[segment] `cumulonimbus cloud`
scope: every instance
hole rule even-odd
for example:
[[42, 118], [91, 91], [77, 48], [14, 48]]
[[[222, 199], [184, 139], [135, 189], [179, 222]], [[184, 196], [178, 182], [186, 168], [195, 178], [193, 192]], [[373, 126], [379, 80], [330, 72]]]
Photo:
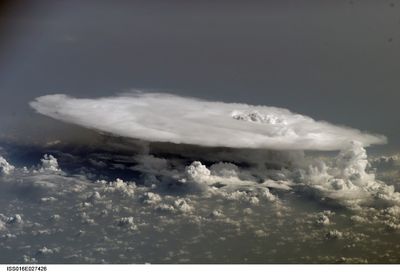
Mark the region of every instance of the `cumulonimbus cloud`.
[[159, 93], [130, 93], [112, 97], [92, 99], [80, 99], [61, 94], [38, 97], [30, 104], [37, 112], [55, 119], [119, 136], [144, 140], [154, 142], [167, 142], [179, 144], [188, 144], [213, 147], [217, 146], [236, 148], [260, 148], [282, 150], [338, 150], [343, 148], [353, 141], [359, 142], [364, 146], [386, 143], [386, 137], [362, 132], [356, 129], [335, 125], [322, 121], [317, 121], [309, 117], [293, 113], [287, 109], [265, 106], [256, 106], [244, 104], [216, 102]]

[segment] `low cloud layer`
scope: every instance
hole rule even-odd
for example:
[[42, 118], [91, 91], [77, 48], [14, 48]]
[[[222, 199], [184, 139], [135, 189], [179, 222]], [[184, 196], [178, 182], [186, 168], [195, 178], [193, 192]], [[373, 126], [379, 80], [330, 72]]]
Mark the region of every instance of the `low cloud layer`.
[[[303, 263], [318, 262], [326, 263], [341, 262], [357, 263], [372, 262], [398, 262], [397, 240], [392, 238], [400, 231], [400, 195], [389, 185], [377, 180], [366, 159], [365, 149], [357, 142], [343, 150], [334, 158], [309, 158], [313, 161], [309, 166], [272, 169], [264, 164], [245, 166], [224, 162], [209, 164], [199, 161], [189, 162], [175, 158], [165, 158], [141, 154], [124, 158], [125, 162], [119, 166], [119, 174], [123, 174], [122, 168], [141, 172], [140, 178], [124, 179], [99, 175], [101, 169], [112, 169], [113, 156], [108, 160], [104, 154], [85, 154], [81, 159], [70, 154], [43, 155], [42, 159], [33, 161], [31, 166], [13, 166], [13, 161], [0, 155], [1, 169], [10, 169], [0, 174], [0, 206], [7, 207], [0, 212], [0, 262], [51, 263], [202, 263], [238, 262], [242, 263], [289, 262]], [[370, 159], [378, 175], [389, 173], [398, 168], [399, 155]], [[65, 157], [79, 161], [88, 157], [93, 167], [82, 165], [79, 171], [68, 170]]]
[[286, 109], [281, 108], [231, 103], [214, 102], [166, 94], [154, 93], [131, 93], [114, 97], [94, 99], [79, 99], [60, 94], [43, 96], [35, 99], [30, 105], [38, 112], [55, 119], [119, 136], [144, 140], [152, 142], [168, 142], [178, 144], [188, 144], [212, 147], [257, 148], [281, 150], [339, 150], [348, 146], [351, 141], [358, 141], [364, 146], [386, 143], [386, 137], [365, 133], [355, 129], [334, 125], [302, 115], [293, 113]]

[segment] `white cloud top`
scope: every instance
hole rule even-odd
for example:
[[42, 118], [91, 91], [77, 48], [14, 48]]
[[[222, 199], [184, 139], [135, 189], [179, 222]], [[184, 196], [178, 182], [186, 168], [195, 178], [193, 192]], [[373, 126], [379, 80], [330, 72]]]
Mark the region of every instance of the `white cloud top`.
[[145, 140], [155, 142], [169, 142], [179, 144], [189, 144], [213, 147], [217, 146], [239, 148], [259, 148], [285, 150], [340, 150], [352, 141], [360, 142], [364, 146], [386, 143], [386, 137], [379, 135], [372, 135], [355, 129], [334, 125], [302, 115], [293, 113], [286, 109], [281, 108], [232, 103], [214, 102], [160, 93], [135, 93], [106, 98], [92, 99], [79, 99], [60, 94], [43, 96], [35, 99], [30, 105], [38, 112], [47, 116], [70, 123], [120, 136]]
[[15, 167], [9, 163], [8, 162], [6, 159], [1, 156], [0, 157], [0, 174], [4, 175], [8, 175], [13, 171]]

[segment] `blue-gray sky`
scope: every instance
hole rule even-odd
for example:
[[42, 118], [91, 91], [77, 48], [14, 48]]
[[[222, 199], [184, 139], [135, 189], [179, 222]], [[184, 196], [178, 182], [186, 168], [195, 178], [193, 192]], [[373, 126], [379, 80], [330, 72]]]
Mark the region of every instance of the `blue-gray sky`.
[[42, 117], [36, 117], [26, 103], [38, 96], [53, 93], [65, 93], [81, 97], [104, 96], [131, 89], [154, 90], [229, 102], [240, 102], [284, 107], [311, 117], [386, 135], [389, 139], [388, 148], [400, 148], [400, 117], [398, 103], [400, 96], [400, 1], [101, 1], [74, 1], [31, 1], [17, 5], [4, 4], [1, 15], [0, 76], [0, 123], [5, 131], [10, 124], [22, 127], [27, 125], [40, 129]]

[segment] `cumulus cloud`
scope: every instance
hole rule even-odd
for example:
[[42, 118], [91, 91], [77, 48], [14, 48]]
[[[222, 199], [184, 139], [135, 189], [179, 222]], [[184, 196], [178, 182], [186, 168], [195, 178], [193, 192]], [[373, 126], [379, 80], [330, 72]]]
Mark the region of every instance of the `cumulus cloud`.
[[144, 140], [152, 142], [167, 142], [179, 144], [188, 144], [212, 147], [255, 148], [286, 150], [337, 150], [342, 148], [352, 140], [358, 141], [364, 146], [385, 143], [385, 137], [361, 132], [355, 129], [334, 125], [302, 115], [293, 113], [286, 109], [273, 107], [207, 101], [167, 94], [155, 93], [135, 93], [106, 98], [94, 99], [79, 99], [60, 94], [39, 97], [34, 100], [30, 104], [37, 112], [62, 121], [120, 136]]
[[[114, 182], [109, 182], [107, 187], [103, 190], [106, 192], [117, 193], [124, 197], [125, 197], [129, 198], [134, 196], [136, 185], [133, 183], [124, 182], [122, 179], [117, 178]], [[103, 184], [108, 182], [102, 180], [101, 181], [97, 181], [98, 183]]]
[[294, 181], [309, 187], [315, 190], [323, 196], [337, 201], [349, 207], [355, 207], [359, 205], [389, 205], [393, 204], [400, 205], [400, 193], [396, 192], [394, 187], [376, 179], [375, 174], [368, 171], [369, 164], [365, 148], [358, 142], [353, 142], [345, 148], [341, 150], [331, 165], [327, 165], [323, 160], [316, 160], [314, 164], [309, 165], [307, 169], [299, 169], [297, 172], [298, 176], [294, 175]]
[[8, 224], [21, 224], [23, 222], [22, 219], [21, 215], [17, 214], [16, 215], [8, 218], [7, 221]]
[[150, 204], [150, 205], [159, 203], [162, 199], [161, 199], [160, 195], [157, 194], [152, 192], [146, 192], [143, 198], [143, 203], [146, 204]]
[[48, 248], [45, 246], [43, 247], [39, 249], [38, 248], [37, 255], [50, 255], [58, 252], [61, 250], [58, 248], [53, 248], [55, 249]]
[[38, 170], [41, 172], [45, 172], [47, 171], [54, 172], [61, 172], [61, 169], [59, 168], [58, 161], [55, 157], [51, 155], [45, 154], [43, 158], [41, 160], [42, 167]]
[[281, 166], [276, 169], [269, 169], [268, 165], [260, 165], [241, 167], [232, 163], [220, 162], [212, 164], [208, 167], [200, 161], [194, 161], [179, 173], [162, 170], [170, 167], [165, 161], [155, 167], [159, 173], [169, 173], [185, 185], [206, 191], [216, 187], [220, 195], [224, 195], [228, 199], [243, 200], [256, 205], [261, 198], [272, 202], [280, 199], [269, 190], [290, 191], [301, 191], [305, 188], [321, 198], [329, 200], [351, 208], [358, 208], [362, 206], [372, 206], [377, 207], [381, 206], [400, 205], [400, 195], [393, 186], [376, 179], [375, 174], [368, 161], [366, 151], [361, 142], [351, 141], [340, 151], [336, 157], [324, 160], [318, 157], [310, 158], [308, 163], [302, 165], [294, 164], [290, 166]]
[[[221, 162], [210, 166], [211, 171], [199, 161], [194, 161], [184, 169], [184, 177], [180, 179], [180, 182], [201, 190], [206, 191], [217, 188], [217, 190], [223, 195], [228, 191], [228, 198], [232, 198], [232, 193], [244, 194], [246, 199], [247, 199], [254, 204], [258, 204], [258, 198], [254, 195], [250, 195], [240, 190], [248, 190], [257, 191], [266, 199], [272, 201], [277, 199], [273, 194], [269, 192], [268, 188], [271, 182], [264, 182], [260, 183], [251, 178], [251, 175], [242, 175], [237, 166], [231, 163], [223, 163]], [[252, 169], [257, 173], [258, 169]]]
[[[288, 253], [288, 261], [307, 262], [327, 257], [324, 262], [334, 262], [343, 254], [358, 256], [360, 249], [371, 257], [378, 246], [383, 249], [381, 260], [389, 260], [383, 254], [394, 252], [398, 243], [387, 238], [389, 233], [400, 229], [400, 202], [394, 202], [396, 193], [390, 190], [390, 186], [381, 183], [370, 173], [364, 147], [355, 142], [339, 152], [337, 158], [327, 159], [323, 165], [320, 157], [315, 159], [309, 168], [296, 165], [289, 168], [269, 169], [267, 165], [243, 165], [230, 162], [179, 161], [175, 158], [148, 156], [133, 157], [125, 163], [130, 166], [136, 161], [140, 166], [134, 170], [163, 175], [175, 177], [180, 187], [201, 186], [207, 193], [170, 190], [166, 187], [129, 182], [108, 177], [98, 181], [69, 174], [62, 164], [63, 171], [38, 171], [46, 165], [56, 165], [48, 162], [57, 160], [47, 156], [42, 159], [47, 162], [23, 171], [18, 166], [8, 175], [0, 176], [0, 204], [7, 208], [7, 215], [0, 214], [0, 250], [8, 260], [16, 260], [30, 263], [61, 262], [65, 263], [76, 262], [128, 262], [132, 263], [155, 262], [180, 262], [183, 255], [196, 254], [196, 262], [220, 262], [221, 252], [230, 258], [226, 261], [241, 262], [256, 262], [252, 259], [247, 260], [237, 248], [237, 241], [241, 240], [241, 246], [263, 260], [278, 261], [282, 251]], [[361, 206], [355, 210], [342, 209], [326, 210], [329, 205], [321, 205], [295, 190], [299, 187], [314, 188], [318, 195], [336, 200], [335, 205], [343, 199], [359, 199], [358, 191], [363, 192], [363, 200], [370, 199], [373, 208]], [[326, 252], [326, 256], [311, 255], [327, 251], [327, 243], [338, 243], [339, 248], [354, 244], [358, 247], [346, 248], [346, 251]], [[40, 238], [40, 245], [27, 245], [33, 236]], [[199, 246], [206, 246], [208, 252], [198, 251]], [[378, 205], [381, 200], [387, 204], [382, 208]], [[310, 255], [310, 259], [304, 259], [304, 252]], [[217, 183], [224, 186], [213, 186]], [[67, 243], [59, 244], [66, 239]], [[186, 178], [186, 182], [178, 181]]]
[[117, 220], [117, 225], [121, 227], [128, 227], [129, 229], [136, 230], [137, 228], [137, 226], [135, 225], [133, 217], [123, 217]]
[[6, 159], [1, 156], [0, 157], [0, 174], [7, 175], [9, 175], [15, 168], [14, 166], [9, 163]]

